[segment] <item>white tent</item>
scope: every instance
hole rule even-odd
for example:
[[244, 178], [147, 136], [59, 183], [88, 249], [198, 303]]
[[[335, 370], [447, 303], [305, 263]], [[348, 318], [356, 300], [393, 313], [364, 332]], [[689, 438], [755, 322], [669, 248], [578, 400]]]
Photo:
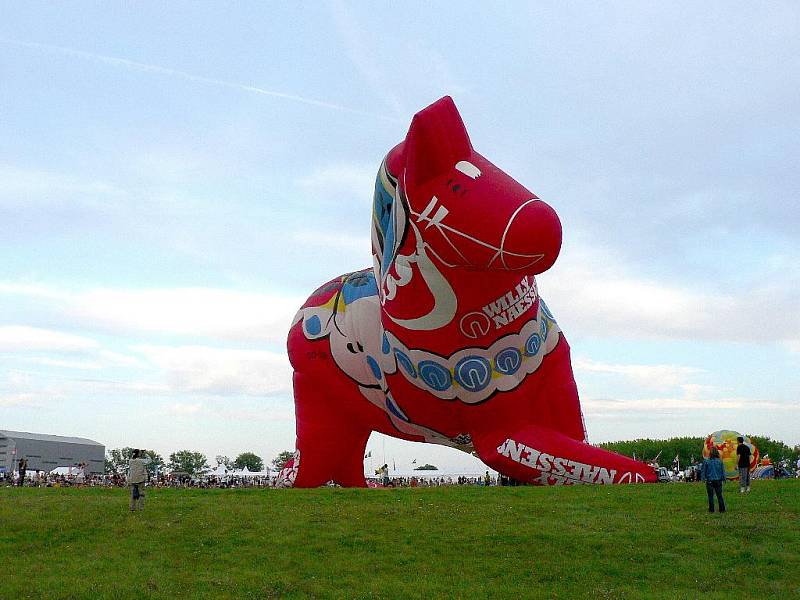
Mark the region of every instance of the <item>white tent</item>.
[[233, 472], [229, 470], [224, 464], [220, 464], [207, 475], [222, 478], [231, 474]]
[[243, 470], [230, 472], [229, 475], [233, 476], [244, 477], [266, 477], [270, 476], [270, 471], [250, 471], [246, 466]]
[[[496, 478], [498, 473], [494, 470], [487, 467], [482, 469], [449, 469], [427, 470], [403, 469], [399, 468], [395, 470], [389, 468], [389, 478], [398, 477], [408, 478], [413, 477], [426, 479], [431, 478], [449, 477], [455, 479], [460, 476], [464, 476], [470, 478], [483, 478], [487, 469], [492, 478]], [[376, 478], [378, 475], [365, 469], [365, 477], [370, 478]]]
[[51, 470], [50, 473], [56, 475], [72, 475], [77, 474], [77, 467], [69, 466], [60, 466]]

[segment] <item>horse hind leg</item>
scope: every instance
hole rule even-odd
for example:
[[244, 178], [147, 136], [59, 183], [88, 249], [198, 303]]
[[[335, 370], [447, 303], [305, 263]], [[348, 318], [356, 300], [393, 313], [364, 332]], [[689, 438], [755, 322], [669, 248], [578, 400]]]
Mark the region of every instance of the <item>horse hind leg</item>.
[[372, 429], [365, 426], [353, 415], [352, 404], [366, 403], [354, 385], [352, 390], [340, 385], [334, 385], [303, 373], [294, 373], [294, 386], [296, 421], [296, 456], [299, 463], [293, 483], [294, 487], [317, 487], [333, 481], [345, 487], [366, 487], [363, 469], [364, 452]]

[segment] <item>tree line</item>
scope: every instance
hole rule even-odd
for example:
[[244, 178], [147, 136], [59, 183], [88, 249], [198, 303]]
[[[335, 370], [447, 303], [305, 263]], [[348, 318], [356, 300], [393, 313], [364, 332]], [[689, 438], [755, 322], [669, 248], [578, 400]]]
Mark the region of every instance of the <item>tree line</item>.
[[[645, 438], [632, 440], [601, 443], [596, 446], [643, 461], [650, 462], [657, 458], [658, 463], [662, 465], [670, 465], [677, 456], [681, 464], [688, 464], [701, 461], [705, 437], [674, 437], [667, 439], [653, 439]], [[792, 447], [779, 440], [773, 440], [767, 436], [757, 436], [751, 435], [750, 438], [757, 448], [761, 456], [768, 455], [775, 462], [786, 459], [794, 464], [800, 455], [800, 445]]]
[[[167, 461], [156, 451], [142, 448], [143, 455], [151, 460], [147, 467], [151, 476], [166, 469], [171, 472], [184, 473], [194, 477], [209, 473], [212, 469], [206, 456], [200, 452], [188, 450], [180, 450], [170, 454]], [[258, 472], [264, 470], [264, 460], [253, 452], [243, 452], [233, 459], [223, 455], [217, 455], [214, 459], [217, 468], [222, 465], [229, 470], [242, 470], [246, 468], [250, 471]], [[105, 462], [105, 472], [110, 475], [126, 475], [129, 462], [133, 454], [134, 448], [130, 447], [111, 449], [106, 453]], [[283, 451], [270, 462], [273, 470], [279, 471], [294, 454], [289, 451]]]
[[[682, 465], [701, 461], [705, 437], [675, 437], [666, 439], [643, 438], [632, 440], [601, 443], [596, 446], [650, 463], [655, 460], [662, 465], [671, 465], [676, 456]], [[147, 467], [151, 476], [164, 470], [196, 476], [205, 475], [213, 469], [204, 453], [188, 450], [180, 450], [169, 455], [168, 461], [155, 451], [145, 449], [143, 454], [151, 460]], [[761, 456], [768, 455], [775, 462], [786, 459], [794, 464], [800, 456], [800, 444], [792, 447], [779, 440], [773, 440], [766, 436], [757, 436], [751, 435], [750, 438], [758, 449]], [[253, 452], [243, 452], [234, 459], [221, 455], [214, 456], [216, 467], [223, 465], [229, 470], [241, 470], [246, 468], [250, 471], [262, 471], [264, 467], [264, 460]], [[105, 461], [105, 470], [107, 474], [126, 474], [133, 451], [131, 447], [108, 450]], [[270, 466], [273, 471], [280, 471], [293, 455], [293, 451], [282, 451], [271, 461]], [[425, 465], [416, 470], [437, 469], [432, 465]]]

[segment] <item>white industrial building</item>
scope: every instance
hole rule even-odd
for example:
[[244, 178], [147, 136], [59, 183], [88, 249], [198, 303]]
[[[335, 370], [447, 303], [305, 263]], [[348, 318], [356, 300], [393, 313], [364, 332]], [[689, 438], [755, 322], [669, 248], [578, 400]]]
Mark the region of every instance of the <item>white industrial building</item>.
[[57, 467], [71, 467], [85, 462], [90, 473], [102, 474], [104, 470], [105, 446], [90, 439], [4, 430], [0, 430], [0, 472], [10, 473], [16, 471], [20, 458], [26, 458], [28, 472], [43, 471], [49, 472]]

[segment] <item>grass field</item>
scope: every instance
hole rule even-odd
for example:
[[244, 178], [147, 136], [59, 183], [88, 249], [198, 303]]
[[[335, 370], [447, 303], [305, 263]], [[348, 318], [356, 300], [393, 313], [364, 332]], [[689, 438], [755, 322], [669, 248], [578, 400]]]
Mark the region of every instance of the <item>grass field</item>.
[[754, 482], [752, 494], [741, 496], [733, 483], [726, 486], [727, 514], [707, 514], [703, 484], [671, 484], [609, 487], [585, 486], [562, 488], [425, 488], [390, 490], [151, 490], [144, 513], [128, 513], [126, 489], [0, 489], [0, 598], [397, 598], [600, 598], [743, 598], [800, 598], [800, 480]]

